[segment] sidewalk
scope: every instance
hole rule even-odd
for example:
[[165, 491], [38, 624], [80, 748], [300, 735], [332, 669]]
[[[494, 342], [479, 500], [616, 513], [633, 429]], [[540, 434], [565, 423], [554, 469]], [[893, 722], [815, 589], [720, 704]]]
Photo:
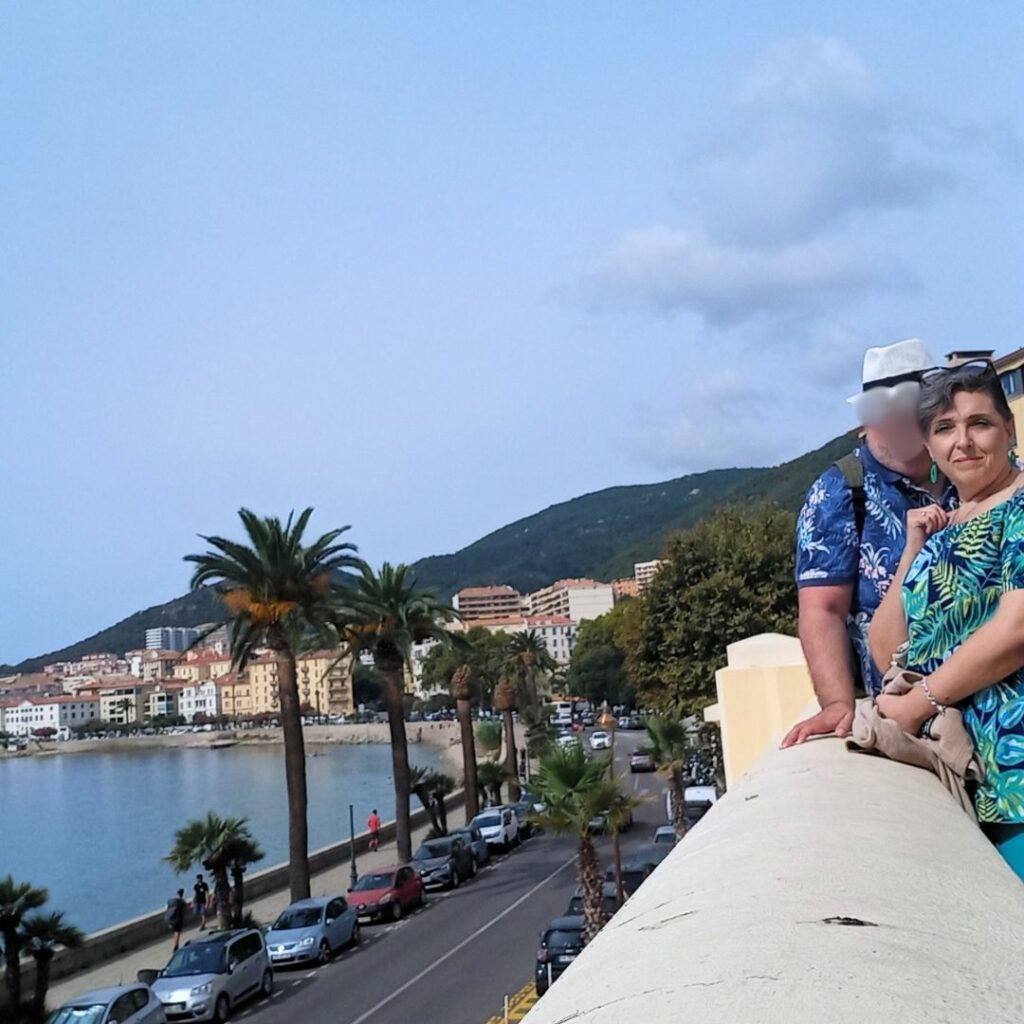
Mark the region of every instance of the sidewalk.
[[[135, 981], [137, 971], [146, 968], [162, 968], [170, 957], [174, 939], [169, 933], [165, 940], [135, 950], [90, 969], [59, 979], [49, 988], [48, 1005], [54, 1008], [78, 992]], [[311, 877], [311, 894], [315, 896], [329, 894], [344, 895], [350, 883], [350, 864], [346, 862]], [[262, 923], [272, 923], [290, 901], [289, 892], [285, 889], [246, 903], [245, 909]], [[379, 851], [357, 853], [357, 868], [360, 874], [378, 868], [393, 865], [398, 860], [394, 841], [383, 844]], [[429, 830], [429, 823], [412, 829], [412, 847], [414, 851]], [[460, 806], [451, 813], [449, 827], [455, 827], [462, 824], [464, 813]], [[182, 934], [183, 943], [199, 933], [197, 928], [191, 928]], [[216, 921], [212, 920], [207, 927], [216, 926]]]

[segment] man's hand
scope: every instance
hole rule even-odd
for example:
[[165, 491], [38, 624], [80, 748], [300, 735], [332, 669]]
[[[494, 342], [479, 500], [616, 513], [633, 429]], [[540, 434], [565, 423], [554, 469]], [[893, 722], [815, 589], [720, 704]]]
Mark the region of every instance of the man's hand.
[[853, 706], [845, 701], [837, 701], [829, 704], [816, 714], [794, 726], [784, 738], [781, 745], [783, 749], [801, 743], [814, 736], [834, 734], [838, 737], [845, 737], [851, 730], [854, 713]]

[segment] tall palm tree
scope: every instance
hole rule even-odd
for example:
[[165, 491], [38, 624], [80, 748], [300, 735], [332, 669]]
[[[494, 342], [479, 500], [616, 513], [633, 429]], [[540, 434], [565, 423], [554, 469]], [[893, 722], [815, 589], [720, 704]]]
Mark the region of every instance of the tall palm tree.
[[463, 664], [456, 669], [450, 680], [450, 691], [456, 702], [457, 719], [459, 720], [463, 758], [463, 777], [465, 797], [465, 813], [467, 823], [479, 812], [478, 784], [476, 766], [476, 751], [472, 719], [473, 673], [469, 664]]
[[21, 1004], [21, 982], [20, 961], [22, 945], [20, 929], [26, 916], [46, 903], [49, 894], [45, 888], [37, 888], [28, 883], [17, 883], [10, 874], [0, 879], [0, 935], [3, 939], [5, 970], [5, 980], [10, 1006], [17, 1012]]
[[237, 870], [236, 881], [240, 881], [246, 865], [262, 858], [263, 854], [250, 832], [246, 818], [221, 818], [210, 810], [204, 819], [193, 820], [175, 833], [175, 841], [171, 851], [164, 859], [178, 872], [185, 872], [198, 863], [213, 875], [218, 914], [222, 928], [231, 928], [235, 918], [241, 921], [243, 893], [233, 896], [229, 877]]
[[539, 708], [541, 702], [538, 687], [541, 677], [555, 672], [558, 666], [548, 649], [541, 635], [534, 630], [518, 633], [510, 635], [504, 666], [505, 674], [517, 682], [520, 690], [520, 699], [524, 706], [531, 709]]
[[678, 720], [659, 716], [650, 716], [644, 719], [644, 725], [648, 735], [648, 742], [640, 749], [651, 754], [658, 772], [667, 778], [671, 795], [672, 812], [671, 816], [677, 839], [682, 839], [686, 833], [685, 788], [683, 773], [687, 759], [691, 752], [691, 747], [682, 722]]
[[578, 875], [582, 893], [584, 925], [584, 941], [589, 942], [609, 918], [603, 897], [603, 881], [590, 824], [596, 816], [610, 813], [618, 807], [624, 797], [617, 783], [607, 778], [607, 759], [588, 757], [581, 744], [573, 744], [565, 748], [554, 747], [542, 757], [532, 784], [535, 797], [546, 805], [545, 811], [533, 816], [537, 824], [555, 833], [568, 836], [576, 842]]
[[445, 799], [456, 790], [456, 783], [454, 779], [441, 771], [433, 770], [431, 774], [428, 785], [434, 804], [436, 814], [442, 835], [447, 835], [447, 809], [445, 805]]
[[409, 772], [410, 790], [419, 800], [431, 821], [431, 825], [435, 835], [442, 835], [443, 831], [435, 810], [433, 795], [431, 788], [433, 770], [418, 766], [410, 766]]
[[49, 984], [50, 965], [58, 947], [74, 948], [81, 944], [85, 936], [78, 928], [65, 922], [63, 913], [55, 912], [48, 914], [33, 914], [24, 919], [21, 930], [24, 946], [35, 962], [36, 976], [32, 1007], [35, 1018], [41, 1021], [44, 1017], [46, 997]]
[[515, 682], [504, 675], [496, 686], [493, 697], [493, 707], [502, 714], [504, 729], [505, 773], [508, 781], [510, 802], [517, 802], [520, 796], [520, 788], [518, 782], [518, 769], [517, 752], [514, 725], [514, 712], [518, 709], [519, 691]]
[[456, 610], [438, 600], [432, 591], [418, 588], [409, 566], [384, 563], [379, 572], [362, 562], [354, 588], [335, 609], [333, 624], [355, 660], [362, 653], [369, 652], [381, 677], [385, 707], [388, 713], [396, 805], [396, 842], [399, 861], [406, 861], [412, 856], [409, 814], [410, 780], [403, 700], [406, 666], [410, 663], [413, 643], [429, 639], [450, 644], [451, 637], [442, 624], [459, 618]]
[[349, 527], [332, 530], [305, 546], [302, 539], [313, 509], [307, 507], [293, 522], [294, 512], [283, 523], [276, 517], [259, 517], [244, 507], [239, 513], [249, 544], [238, 543], [216, 536], [200, 536], [215, 550], [185, 557], [196, 566], [190, 585], [195, 589], [212, 584], [220, 591], [227, 609], [233, 669], [240, 670], [261, 645], [270, 648], [276, 659], [280, 722], [282, 726], [289, 813], [289, 881], [292, 901], [309, 897], [307, 798], [304, 743], [296, 675], [296, 654], [308, 644], [331, 643], [330, 613], [343, 590], [333, 577], [340, 571], [360, 566], [353, 545], [336, 541]]
[[498, 805], [502, 804], [502, 788], [507, 778], [507, 774], [505, 766], [496, 760], [486, 759], [477, 763], [477, 776], [481, 790], [485, 796], [489, 795], [494, 804]]
[[228, 844], [226, 855], [229, 862], [232, 881], [231, 901], [232, 917], [232, 927], [243, 927], [245, 890], [244, 873], [249, 866], [263, 859], [264, 853], [256, 841], [250, 837], [238, 836]]

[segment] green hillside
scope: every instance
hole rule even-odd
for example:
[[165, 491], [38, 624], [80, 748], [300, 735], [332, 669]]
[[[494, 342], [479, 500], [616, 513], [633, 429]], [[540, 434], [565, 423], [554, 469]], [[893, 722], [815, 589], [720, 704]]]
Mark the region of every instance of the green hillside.
[[[658, 557], [667, 533], [692, 526], [723, 505], [757, 500], [774, 502], [795, 511], [817, 473], [851, 449], [855, 436], [849, 433], [804, 456], [772, 468], [714, 470], [654, 484], [611, 487], [558, 504], [495, 531], [453, 554], [427, 557], [413, 564], [420, 584], [434, 587], [447, 600], [463, 586], [506, 582], [525, 592], [560, 578], [578, 576], [609, 579], [632, 575], [634, 562]], [[139, 612], [74, 645], [24, 661], [16, 666], [0, 666], [0, 673], [36, 671], [50, 661], [70, 660], [99, 651], [121, 652], [143, 646], [145, 629], [161, 625], [189, 626], [216, 620], [221, 612], [211, 591], [200, 591]]]

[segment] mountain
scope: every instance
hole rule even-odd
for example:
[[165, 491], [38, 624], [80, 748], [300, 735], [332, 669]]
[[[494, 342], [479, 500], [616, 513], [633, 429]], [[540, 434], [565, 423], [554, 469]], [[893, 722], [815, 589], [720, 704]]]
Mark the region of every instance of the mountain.
[[[659, 557], [667, 533], [693, 526], [724, 505], [766, 500], [796, 511], [809, 485], [821, 470], [850, 450], [856, 438], [852, 432], [794, 460], [775, 467], [715, 470], [654, 484], [612, 487], [571, 499], [496, 530], [455, 553], [424, 558], [413, 565], [420, 584], [433, 587], [447, 599], [463, 586], [508, 583], [524, 592], [564, 577], [586, 576], [605, 580], [632, 575], [634, 562]], [[114, 625], [66, 648], [28, 659], [15, 666], [0, 666], [0, 674], [37, 671], [45, 664], [59, 660], [74, 660], [86, 654], [104, 651], [121, 652], [143, 646], [145, 629], [162, 625], [190, 626], [218, 620], [222, 611], [212, 590], [201, 590], [133, 614]]]

